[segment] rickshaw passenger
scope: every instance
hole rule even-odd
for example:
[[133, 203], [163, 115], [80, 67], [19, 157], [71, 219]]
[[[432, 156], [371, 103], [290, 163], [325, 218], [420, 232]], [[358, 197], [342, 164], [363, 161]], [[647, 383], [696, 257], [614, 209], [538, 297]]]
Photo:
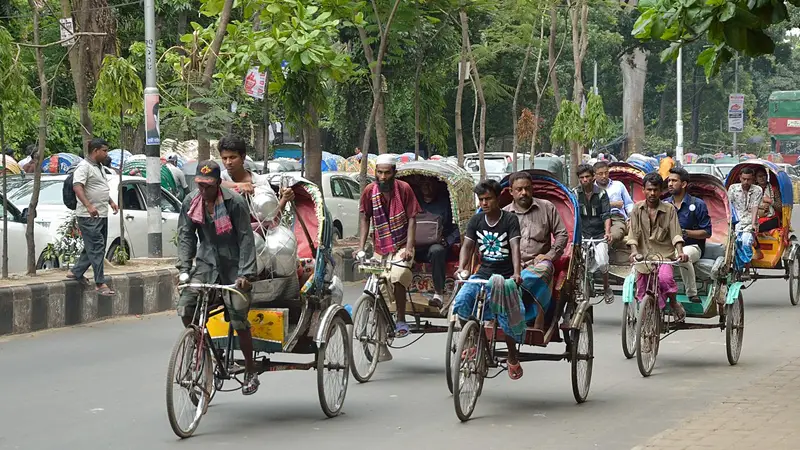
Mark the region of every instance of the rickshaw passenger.
[[634, 206], [634, 203], [624, 184], [619, 181], [609, 179], [609, 166], [607, 161], [599, 161], [594, 164], [595, 176], [595, 183], [601, 188], [605, 190], [608, 196], [611, 209], [611, 236], [610, 245], [624, 240], [627, 233], [627, 221]]
[[[199, 163], [195, 182], [198, 187], [183, 200], [178, 227], [178, 270], [182, 273], [191, 274], [191, 283], [211, 283], [234, 284], [243, 292], [249, 292], [257, 270], [254, 235], [250, 227], [249, 211], [244, 198], [232, 191], [221, 187], [221, 173], [219, 165], [212, 160]], [[259, 383], [253, 360], [252, 336], [247, 318], [250, 306], [249, 294], [245, 303], [238, 295], [224, 295], [223, 299], [231, 324], [238, 334], [240, 347], [245, 359], [245, 375], [242, 390], [243, 395], [250, 395], [258, 391]], [[186, 327], [191, 324], [197, 303], [198, 291], [190, 289], [183, 289], [176, 309]]]
[[782, 206], [780, 196], [776, 196], [772, 187], [768, 180], [767, 171], [763, 168], [756, 169], [756, 182], [758, 186], [762, 188], [763, 194], [761, 202], [758, 211], [758, 231], [762, 233], [777, 229], [780, 225], [780, 218], [777, 212], [781, 210]]
[[[459, 241], [460, 235], [458, 227], [453, 223], [451, 204], [446, 189], [443, 193], [441, 183], [426, 177], [421, 180], [419, 184], [418, 202], [423, 212], [433, 215], [439, 218], [442, 227], [440, 242], [422, 246], [415, 247], [415, 259], [420, 262], [427, 262], [431, 264], [434, 289], [434, 297], [428, 302], [431, 307], [442, 308], [446, 276], [447, 257], [450, 247]], [[418, 238], [419, 242], [420, 233], [416, 233]]]
[[[396, 171], [396, 158], [389, 154], [378, 155], [375, 169], [376, 181], [367, 185], [361, 195], [360, 202], [360, 246], [354, 255], [365, 248], [370, 226], [370, 218], [374, 223], [374, 241], [375, 253], [390, 261], [401, 260], [407, 262], [414, 260], [416, 217], [420, 211], [420, 207], [412, 188], [404, 181], [395, 179]], [[393, 287], [397, 318], [396, 325], [396, 337], [401, 338], [409, 335], [409, 328], [405, 321], [405, 312], [407, 292], [413, 277], [410, 267], [393, 264], [389, 276], [389, 282]]]
[[739, 182], [728, 187], [728, 195], [738, 220], [735, 226], [736, 237], [735, 268], [744, 269], [751, 261], [753, 257], [753, 247], [756, 243], [755, 235], [758, 231], [757, 213], [763, 194], [762, 188], [753, 184], [755, 180], [755, 171], [749, 167], [744, 167], [740, 173]]
[[[683, 239], [676, 209], [669, 204], [661, 201], [661, 197], [664, 181], [657, 172], [645, 174], [643, 181], [646, 199], [636, 204], [631, 216], [630, 227], [626, 242], [631, 248], [631, 262], [635, 263], [643, 260], [646, 256], [668, 258], [674, 255], [682, 264], [689, 260], [683, 250]], [[686, 315], [683, 306], [676, 300], [677, 286], [671, 265], [663, 264], [658, 266], [657, 281], [659, 289], [658, 307], [663, 309], [668, 298], [678, 321], [683, 321]], [[638, 273], [636, 284], [636, 297], [640, 302], [646, 293], [651, 268], [644, 264], [635, 264], [634, 268]]]
[[595, 173], [594, 168], [588, 164], [580, 164], [577, 169], [580, 186], [573, 189], [579, 203], [581, 234], [583, 238], [592, 239], [603, 239], [607, 242], [598, 242], [593, 244], [594, 250], [594, 259], [586, 262], [589, 273], [595, 274], [598, 270], [603, 274], [604, 288], [604, 299], [606, 303], [613, 303], [614, 295], [609, 283], [608, 270], [609, 259], [608, 246], [611, 241], [611, 220], [609, 199], [607, 193], [594, 183]]
[[523, 286], [543, 308], [541, 312], [535, 307], [526, 307], [526, 321], [533, 321], [534, 330], [543, 331], [545, 314], [551, 302], [554, 276], [554, 261], [561, 257], [569, 239], [569, 235], [554, 204], [546, 200], [533, 198], [533, 181], [529, 172], [521, 171], [510, 175], [509, 184], [514, 201], [503, 209], [515, 213], [519, 221], [521, 232], [520, 252], [523, 269], [521, 273]]
[[[520, 270], [520, 225], [516, 215], [500, 209], [498, 199], [501, 192], [500, 184], [494, 180], [486, 180], [477, 184], [473, 191], [478, 197], [481, 211], [474, 215], [468, 224], [460, 254], [457, 277], [468, 268], [476, 247], [481, 257], [481, 264], [478, 271], [469, 278], [488, 280], [492, 275], [497, 274], [505, 278], [511, 278], [519, 285], [521, 281]], [[472, 315], [480, 288], [477, 284], [463, 284], [457, 293], [454, 302], [454, 311], [461, 320], [465, 321]], [[522, 376], [522, 370], [517, 355], [515, 333], [509, 323], [509, 317], [498, 315], [498, 321], [504, 332], [509, 354], [508, 361], [509, 378], [516, 380]], [[491, 287], [487, 284], [487, 297], [491, 298]], [[523, 307], [520, 302], [520, 313], [524, 314]]]
[[680, 226], [683, 231], [683, 237], [684, 241], [683, 252], [688, 257], [688, 261], [679, 265], [679, 268], [687, 296], [691, 302], [700, 304], [701, 300], [698, 294], [694, 265], [702, 256], [705, 251], [706, 240], [712, 235], [712, 226], [706, 203], [702, 199], [692, 196], [686, 191], [690, 177], [688, 172], [682, 168], [672, 168], [668, 180], [668, 188], [671, 195], [665, 201], [673, 205], [676, 209]]

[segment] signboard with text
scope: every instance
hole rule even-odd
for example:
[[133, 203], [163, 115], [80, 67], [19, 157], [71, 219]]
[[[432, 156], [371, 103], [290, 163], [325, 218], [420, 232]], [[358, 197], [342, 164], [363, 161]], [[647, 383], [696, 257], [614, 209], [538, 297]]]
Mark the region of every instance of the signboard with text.
[[744, 94], [730, 94], [729, 98], [728, 117], [728, 132], [738, 133], [743, 131], [744, 127]]

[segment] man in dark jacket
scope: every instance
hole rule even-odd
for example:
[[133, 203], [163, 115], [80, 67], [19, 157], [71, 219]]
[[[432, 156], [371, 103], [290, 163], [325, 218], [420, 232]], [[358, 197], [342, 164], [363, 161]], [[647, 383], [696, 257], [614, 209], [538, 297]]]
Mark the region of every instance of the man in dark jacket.
[[[246, 395], [256, 393], [259, 383], [253, 361], [253, 346], [249, 323], [247, 319], [250, 305], [249, 291], [257, 273], [254, 236], [250, 224], [250, 218], [247, 205], [243, 197], [221, 186], [221, 171], [219, 165], [212, 160], [199, 163], [195, 181], [197, 188], [184, 199], [179, 219], [178, 234], [178, 270], [191, 276], [191, 283], [210, 283], [233, 284], [244, 293], [245, 300], [236, 295], [223, 296], [230, 321], [239, 338], [240, 347], [245, 359], [246, 370], [242, 392]], [[193, 289], [183, 289], [177, 308], [185, 326], [191, 325], [197, 303], [198, 292]]]

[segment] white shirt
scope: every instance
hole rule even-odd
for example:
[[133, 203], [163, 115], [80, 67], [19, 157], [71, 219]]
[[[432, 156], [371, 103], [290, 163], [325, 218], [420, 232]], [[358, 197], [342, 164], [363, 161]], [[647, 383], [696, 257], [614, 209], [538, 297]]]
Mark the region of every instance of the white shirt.
[[[79, 184], [83, 185], [86, 198], [97, 210], [100, 218], [106, 218], [108, 215], [110, 192], [109, 184], [103, 172], [101, 165], [88, 159], [84, 159], [78, 165], [73, 175], [73, 186]], [[77, 217], [90, 217], [87, 207], [78, 199], [76, 210]]]

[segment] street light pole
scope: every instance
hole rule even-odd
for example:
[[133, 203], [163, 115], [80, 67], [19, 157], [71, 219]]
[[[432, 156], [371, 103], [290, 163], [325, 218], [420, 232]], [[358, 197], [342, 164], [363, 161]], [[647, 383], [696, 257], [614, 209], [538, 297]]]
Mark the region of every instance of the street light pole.
[[157, 86], [156, 51], [155, 12], [155, 0], [144, 0], [146, 59], [146, 86], [144, 90], [144, 98], [146, 146], [145, 146], [147, 177], [145, 196], [147, 206], [148, 226], [148, 257], [162, 257], [162, 230], [160, 176], [161, 172], [159, 123], [158, 122], [159, 92]]
[[682, 48], [680, 48], [678, 56], [676, 70], [677, 74], [676, 101], [677, 105], [676, 118], [676, 135], [677, 135], [675, 152], [676, 158], [683, 165], [683, 132], [682, 109]]

